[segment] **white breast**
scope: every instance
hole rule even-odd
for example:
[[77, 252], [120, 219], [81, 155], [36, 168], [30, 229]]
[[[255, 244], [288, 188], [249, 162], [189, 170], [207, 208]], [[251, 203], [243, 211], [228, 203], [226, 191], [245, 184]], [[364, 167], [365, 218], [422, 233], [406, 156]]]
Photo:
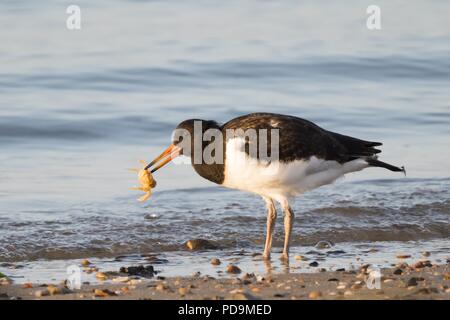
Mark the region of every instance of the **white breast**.
[[225, 187], [243, 190], [251, 192], [276, 199], [280, 199], [295, 196], [323, 185], [330, 184], [340, 177], [347, 173], [362, 170], [368, 166], [367, 162], [362, 159], [353, 160], [342, 165], [336, 161], [327, 161], [313, 156], [307, 160], [298, 160], [288, 163], [277, 161], [273, 161], [269, 163], [251, 158], [243, 151], [244, 140], [240, 138], [236, 138], [227, 141], [226, 148], [225, 171], [225, 178], [223, 184]]

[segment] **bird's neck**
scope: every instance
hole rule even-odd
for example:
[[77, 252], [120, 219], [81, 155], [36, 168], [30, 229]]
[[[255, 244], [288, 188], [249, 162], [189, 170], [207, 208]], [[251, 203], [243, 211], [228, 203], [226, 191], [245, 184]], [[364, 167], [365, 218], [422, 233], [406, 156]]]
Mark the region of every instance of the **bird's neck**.
[[194, 170], [202, 177], [208, 180], [218, 184], [222, 184], [224, 180], [224, 164], [207, 164], [204, 163], [200, 164], [193, 164]]

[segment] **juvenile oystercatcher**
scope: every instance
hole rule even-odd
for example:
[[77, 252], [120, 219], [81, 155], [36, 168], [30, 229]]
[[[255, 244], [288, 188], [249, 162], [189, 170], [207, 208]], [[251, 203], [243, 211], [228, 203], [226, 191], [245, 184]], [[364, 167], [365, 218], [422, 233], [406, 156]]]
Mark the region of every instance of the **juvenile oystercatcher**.
[[[222, 186], [255, 193], [259, 195], [265, 200], [268, 212], [267, 219], [267, 232], [263, 257], [269, 259], [275, 222], [277, 215], [274, 201], [278, 201], [284, 212], [285, 241], [281, 259], [288, 259], [290, 239], [294, 215], [288, 200], [305, 192], [330, 183], [348, 173], [358, 171], [368, 167], [379, 167], [398, 172], [405, 172], [404, 167], [399, 167], [377, 160], [377, 154], [382, 152], [374, 147], [383, 145], [378, 142], [365, 141], [326, 130], [309, 121], [292, 116], [268, 113], [253, 113], [233, 119], [222, 125], [214, 121], [195, 119], [185, 120], [178, 125], [172, 138], [172, 144], [149, 164], [146, 169], [156, 165], [151, 171], [154, 172], [181, 154], [190, 157], [193, 168], [202, 177]], [[195, 155], [196, 150], [202, 152], [206, 150], [215, 150], [216, 161], [208, 161]], [[195, 144], [195, 136], [199, 134], [199, 127], [201, 136], [211, 132], [222, 134], [224, 139], [212, 138], [199, 140], [200, 146]], [[256, 142], [243, 133], [252, 132], [263, 133]], [[265, 147], [269, 157], [262, 156], [260, 152]], [[261, 145], [264, 135], [268, 136], [266, 146]], [[278, 135], [272, 136], [267, 133], [274, 132]], [[272, 157], [274, 153], [278, 157]]]

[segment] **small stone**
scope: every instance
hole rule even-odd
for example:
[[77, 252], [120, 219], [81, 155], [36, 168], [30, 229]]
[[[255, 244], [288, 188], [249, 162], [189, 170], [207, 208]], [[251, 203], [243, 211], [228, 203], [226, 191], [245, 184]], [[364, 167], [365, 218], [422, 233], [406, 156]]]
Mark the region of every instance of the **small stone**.
[[430, 261], [428, 260], [422, 260], [417, 262], [412, 265], [412, 268], [417, 269], [421, 269], [427, 267], [432, 267], [432, 265]]
[[49, 294], [50, 293], [46, 290], [38, 290], [34, 293], [35, 297], [39, 298], [44, 296], [48, 296]]
[[306, 261], [309, 259], [304, 256], [299, 255], [295, 255], [294, 258], [296, 260], [302, 261]]
[[231, 299], [234, 300], [258, 300], [260, 299], [254, 296], [249, 293], [245, 292], [238, 292], [233, 294], [232, 293]]
[[180, 287], [178, 290], [178, 293], [182, 296], [184, 296], [190, 292], [189, 288], [184, 287]]
[[215, 249], [219, 248], [215, 244], [208, 240], [202, 239], [191, 239], [193, 240], [189, 240], [185, 243], [185, 247], [190, 250], [202, 250]]
[[24, 283], [22, 286], [22, 288], [29, 289], [29, 288], [33, 288], [33, 285], [30, 283]]
[[428, 257], [432, 254], [431, 253], [427, 251], [423, 251], [425, 252], [422, 252], [422, 254], [424, 257]]
[[390, 278], [386, 279], [382, 282], [386, 283], [389, 283], [395, 281], [392, 279], [388, 279]]
[[48, 286], [47, 287], [47, 291], [48, 291], [50, 295], [54, 295], [59, 293], [60, 292], [59, 288], [55, 287], [57, 286], [50, 285]]
[[142, 282], [142, 280], [140, 279], [132, 279], [128, 281], [127, 284], [131, 286], [134, 286]]
[[310, 300], [311, 299], [317, 299], [321, 297], [322, 297], [322, 293], [319, 291], [314, 291], [310, 292], [308, 296]]
[[94, 296], [97, 297], [102, 297], [113, 296], [117, 295], [115, 293], [111, 291], [106, 289], [104, 290], [99, 289], [95, 289], [94, 292]]
[[411, 255], [405, 254], [402, 254], [395, 256], [399, 259], [407, 259], [411, 257]]
[[353, 295], [353, 292], [349, 290], [348, 290], [344, 292], [344, 296], [349, 296]]
[[327, 280], [330, 282], [339, 282], [339, 279], [335, 278], [331, 278]]
[[351, 289], [356, 290], [358, 290], [362, 288], [362, 285], [360, 284], [353, 284], [351, 287]]
[[106, 274], [102, 272], [97, 272], [96, 274], [96, 278], [101, 281], [105, 281], [107, 278]]
[[226, 271], [228, 273], [234, 274], [238, 274], [241, 273], [241, 269], [238, 267], [234, 265], [231, 265], [231, 264], [227, 266]]
[[444, 276], [444, 280], [450, 280], [450, 273], [445, 273]]
[[85, 259], [84, 258], [81, 262], [82, 267], [83, 266], [87, 266], [91, 265], [91, 262], [89, 260]]
[[338, 290], [342, 290], [346, 288], [346, 285], [345, 284], [341, 284], [337, 286], [337, 288]]
[[318, 249], [327, 249], [332, 247], [333, 245], [333, 243], [329, 241], [320, 241], [314, 246]]
[[162, 291], [167, 289], [167, 288], [164, 284], [160, 283], [156, 285], [155, 289], [159, 291]]
[[409, 267], [409, 265], [405, 262], [401, 262], [403, 263], [399, 263], [395, 265], [396, 268], [405, 269]]
[[402, 269], [397, 269], [393, 271], [393, 274], [396, 275], [400, 275], [404, 272], [403, 271]]
[[125, 273], [130, 276], [135, 276], [148, 278], [152, 278], [156, 273], [153, 266], [151, 265], [139, 265], [137, 266], [121, 267], [119, 271], [121, 273]]
[[129, 277], [125, 276], [123, 277], [117, 277], [112, 279], [113, 282], [128, 282], [130, 280]]
[[408, 287], [412, 286], [416, 286], [418, 285], [417, 278], [413, 277], [411, 278], [410, 278], [407, 284]]
[[221, 263], [221, 262], [218, 258], [215, 258], [211, 259], [211, 264], [214, 265], [220, 265]]
[[320, 264], [316, 261], [314, 261], [310, 263], [309, 266], [314, 267], [316, 267]]

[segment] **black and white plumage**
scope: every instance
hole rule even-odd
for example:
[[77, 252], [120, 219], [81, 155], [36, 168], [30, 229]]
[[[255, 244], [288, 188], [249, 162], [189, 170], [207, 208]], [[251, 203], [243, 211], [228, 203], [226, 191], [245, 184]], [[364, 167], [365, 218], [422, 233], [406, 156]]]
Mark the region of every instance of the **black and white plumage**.
[[[347, 173], [358, 171], [368, 167], [381, 167], [393, 171], [404, 172], [404, 168], [400, 168], [377, 160], [377, 154], [382, 152], [374, 147], [383, 145], [378, 142], [365, 141], [325, 130], [311, 122], [297, 117], [270, 113], [254, 113], [233, 119], [222, 125], [214, 121], [208, 121], [197, 119], [192, 119], [184, 121], [178, 125], [177, 129], [184, 129], [194, 135], [194, 121], [201, 121], [203, 133], [210, 129], [220, 130], [226, 138], [222, 141], [203, 142], [202, 149], [213, 143], [223, 143], [223, 158], [221, 163], [208, 164], [204, 162], [197, 164], [191, 161], [195, 171], [202, 177], [225, 187], [237, 189], [258, 194], [265, 200], [268, 208], [267, 235], [264, 253], [264, 258], [269, 258], [276, 213], [274, 200], [280, 203], [285, 215], [285, 240], [282, 258], [288, 258], [290, 234], [294, 215], [289, 205], [289, 199], [316, 188], [333, 182]], [[227, 136], [226, 132], [230, 129], [234, 130], [239, 129], [245, 130], [254, 129], [258, 132], [262, 129], [269, 130], [278, 128], [279, 136], [279, 155], [277, 161], [267, 161], [251, 156], [251, 141], [240, 136]], [[171, 158], [184, 152], [176, 149], [181, 140], [176, 140], [163, 154], [172, 154]], [[268, 137], [267, 154], [271, 153], [271, 146], [270, 135]], [[159, 160], [161, 156], [152, 161], [151, 166]], [[154, 172], [163, 165], [159, 165]], [[187, 157], [192, 155], [184, 153]]]

